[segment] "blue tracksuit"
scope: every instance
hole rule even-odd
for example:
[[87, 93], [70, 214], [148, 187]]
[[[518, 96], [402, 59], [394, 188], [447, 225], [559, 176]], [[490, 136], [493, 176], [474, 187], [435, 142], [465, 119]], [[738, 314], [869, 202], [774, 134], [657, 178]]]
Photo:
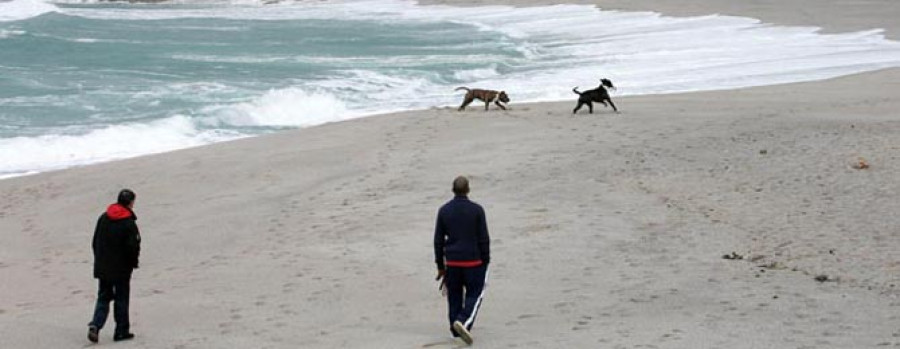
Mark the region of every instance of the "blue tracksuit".
[[489, 237], [484, 210], [480, 205], [471, 201], [465, 196], [457, 196], [440, 208], [437, 218], [434, 239], [435, 261], [439, 269], [446, 270], [445, 278], [449, 307], [449, 320], [451, 324], [455, 321], [460, 321], [470, 330], [482, 301], [488, 273], [487, 269], [490, 259]]

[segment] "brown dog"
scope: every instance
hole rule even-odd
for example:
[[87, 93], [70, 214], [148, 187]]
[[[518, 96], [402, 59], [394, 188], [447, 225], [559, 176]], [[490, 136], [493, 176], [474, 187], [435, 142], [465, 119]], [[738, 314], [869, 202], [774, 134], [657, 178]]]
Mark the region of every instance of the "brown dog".
[[485, 102], [485, 111], [487, 111], [490, 104], [492, 102], [505, 111], [506, 107], [501, 103], [508, 103], [510, 100], [505, 91], [501, 91], [478, 89], [470, 89], [466, 87], [459, 87], [455, 89], [455, 91], [462, 90], [466, 90], [467, 92], [461, 105], [458, 110], [461, 111], [465, 109], [465, 107], [477, 99]]

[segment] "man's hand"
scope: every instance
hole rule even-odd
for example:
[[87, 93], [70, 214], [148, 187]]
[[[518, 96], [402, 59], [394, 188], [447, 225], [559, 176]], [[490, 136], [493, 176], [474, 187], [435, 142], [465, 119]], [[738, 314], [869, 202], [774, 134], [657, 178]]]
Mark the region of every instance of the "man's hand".
[[442, 295], [445, 296], [447, 295], [447, 290], [445, 286], [446, 282], [444, 278], [446, 273], [445, 269], [438, 269], [437, 275], [435, 279], [436, 281], [440, 280], [439, 289], [440, 290]]

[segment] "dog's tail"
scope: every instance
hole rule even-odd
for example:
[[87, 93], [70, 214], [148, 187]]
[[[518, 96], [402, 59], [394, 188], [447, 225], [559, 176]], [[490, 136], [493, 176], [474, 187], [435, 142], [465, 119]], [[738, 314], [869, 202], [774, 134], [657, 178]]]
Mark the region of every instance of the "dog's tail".
[[466, 90], [468, 92], [472, 91], [469, 88], [465, 87], [458, 87], [453, 91]]
[[578, 86], [574, 87], [572, 91], [576, 94], [581, 95], [582, 95], [582, 93], [578, 91], [577, 92], [577, 87]]

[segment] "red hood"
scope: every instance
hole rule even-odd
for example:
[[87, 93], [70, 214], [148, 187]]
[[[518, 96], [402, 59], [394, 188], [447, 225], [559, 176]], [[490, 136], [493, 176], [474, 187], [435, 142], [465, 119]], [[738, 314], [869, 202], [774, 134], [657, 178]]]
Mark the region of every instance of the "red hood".
[[108, 206], [106, 214], [112, 220], [119, 220], [131, 217], [133, 215], [131, 210], [126, 207], [121, 205], [117, 203], [115, 203]]

